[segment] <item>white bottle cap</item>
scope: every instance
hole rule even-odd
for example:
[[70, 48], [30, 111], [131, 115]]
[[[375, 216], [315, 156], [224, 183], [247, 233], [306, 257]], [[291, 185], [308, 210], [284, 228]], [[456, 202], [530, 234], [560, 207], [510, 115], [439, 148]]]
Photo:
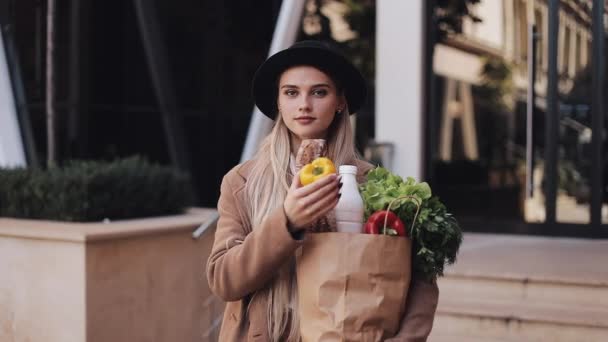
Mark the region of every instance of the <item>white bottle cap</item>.
[[351, 165], [343, 165], [339, 166], [339, 174], [357, 174], [357, 166]]

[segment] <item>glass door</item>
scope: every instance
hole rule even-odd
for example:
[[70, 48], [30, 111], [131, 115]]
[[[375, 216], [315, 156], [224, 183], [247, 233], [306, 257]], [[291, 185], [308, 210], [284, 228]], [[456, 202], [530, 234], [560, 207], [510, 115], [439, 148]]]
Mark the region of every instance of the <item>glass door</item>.
[[603, 165], [604, 142], [592, 139], [594, 131], [603, 132], [605, 128], [604, 110], [597, 99], [607, 100], [605, 77], [593, 76], [595, 70], [602, 70], [605, 58], [600, 52], [606, 38], [604, 1], [575, 2], [554, 0], [507, 0], [497, 1], [483, 0], [479, 1], [432, 1], [427, 10], [427, 52], [429, 63], [427, 67], [427, 150], [426, 175], [436, 192], [457, 215], [466, 229], [474, 230], [569, 235], [589, 234], [589, 227], [601, 228], [599, 220], [592, 221], [593, 207], [603, 222], [608, 221], [608, 206], [604, 203], [603, 166], [599, 166], [594, 178], [595, 165]]

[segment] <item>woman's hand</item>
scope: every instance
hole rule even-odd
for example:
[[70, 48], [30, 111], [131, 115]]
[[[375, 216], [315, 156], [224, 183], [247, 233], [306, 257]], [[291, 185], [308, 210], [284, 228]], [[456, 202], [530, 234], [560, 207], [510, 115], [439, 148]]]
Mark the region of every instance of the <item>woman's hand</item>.
[[335, 207], [339, 200], [340, 177], [336, 174], [332, 174], [324, 177], [308, 185], [302, 186], [300, 181], [299, 172], [293, 177], [293, 180], [284, 202], [284, 209], [292, 230], [297, 231], [301, 230], [311, 223], [322, 217]]

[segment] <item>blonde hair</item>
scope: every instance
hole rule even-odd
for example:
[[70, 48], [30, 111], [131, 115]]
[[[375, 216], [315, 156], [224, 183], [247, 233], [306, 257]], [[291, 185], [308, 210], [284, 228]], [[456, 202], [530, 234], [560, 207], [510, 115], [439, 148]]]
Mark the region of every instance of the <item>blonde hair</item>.
[[[271, 132], [263, 141], [253, 161], [252, 169], [245, 186], [249, 216], [254, 230], [274, 209], [282, 206], [289, 188], [289, 184], [293, 176], [289, 166], [291, 150], [290, 145], [290, 133], [279, 112]], [[268, 331], [271, 341], [279, 341], [286, 336], [285, 341], [300, 341], [297, 285], [294, 256], [279, 270], [266, 289], [268, 301], [267, 315], [268, 321]], [[332, 159], [337, 166], [353, 162], [360, 158], [355, 149], [353, 134], [347, 108], [341, 114], [337, 114], [329, 128], [327, 137], [328, 157]]]

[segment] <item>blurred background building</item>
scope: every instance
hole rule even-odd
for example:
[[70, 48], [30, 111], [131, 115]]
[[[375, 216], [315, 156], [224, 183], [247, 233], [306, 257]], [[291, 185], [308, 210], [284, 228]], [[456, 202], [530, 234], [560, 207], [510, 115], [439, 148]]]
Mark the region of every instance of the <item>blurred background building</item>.
[[[480, 207], [485, 213], [484, 224], [496, 219], [545, 222], [543, 189], [545, 134], [548, 98], [547, 93], [549, 69], [548, 58], [550, 37], [548, 31], [549, 10], [547, 1], [514, 1], [482, 1], [476, 4], [473, 16], [465, 17], [460, 34], [443, 36], [435, 47], [434, 64], [435, 82], [433, 89], [436, 101], [431, 112], [432, 134], [429, 142], [433, 157], [430, 168], [441, 185], [441, 191], [449, 198], [454, 197], [453, 204], [462, 207], [462, 216], [478, 216]], [[590, 223], [592, 109], [592, 1], [562, 1], [559, 8], [555, 72], [557, 85], [558, 136], [556, 140], [558, 156], [556, 221], [564, 223]], [[478, 205], [472, 206], [455, 199], [464, 197], [473, 187]], [[606, 222], [607, 209], [604, 204], [601, 210], [602, 222]]]
[[[403, 176], [413, 176], [426, 181], [456, 215], [465, 231], [517, 234], [522, 236], [467, 235], [459, 264], [442, 283], [442, 298], [465, 298], [465, 302], [442, 302], [436, 324], [461, 327], [462, 337], [491, 326], [495, 336], [516, 336], [523, 331], [532, 340], [577, 340], [575, 336], [587, 336], [590, 341], [608, 331], [608, 275], [604, 264], [608, 234], [608, 146], [606, 138], [608, 0], [439, 0], [377, 1], [373, 0], [173, 1], [57, 1], [55, 48], [55, 80], [58, 159], [111, 159], [139, 153], [159, 163], [173, 165], [192, 174], [201, 207], [215, 207], [222, 176], [240, 161], [252, 130], [261, 135], [271, 122], [256, 116], [249, 88], [254, 73], [272, 48], [283, 48], [300, 39], [319, 39], [337, 44], [367, 78], [371, 97], [353, 119], [358, 150], [369, 160], [387, 166]], [[45, 99], [47, 0], [0, 0], [0, 166], [42, 167], [47, 151]], [[531, 235], [591, 238], [596, 240], [535, 239]], [[473, 325], [465, 322], [472, 317], [478, 320]]]
[[[335, 42], [367, 76], [371, 96], [354, 120], [358, 149], [369, 159], [386, 165], [400, 173], [427, 180], [460, 218], [465, 229], [576, 235], [582, 230], [552, 223], [591, 224], [592, 188], [601, 191], [601, 223], [608, 222], [605, 180], [607, 168], [601, 164], [600, 184], [592, 184], [592, 154], [593, 70], [605, 69], [605, 54], [593, 69], [593, 1], [559, 1], [555, 52], [549, 52], [549, 0], [528, 1], [520, 0], [483, 1], [475, 0], [413, 2], [399, 6], [367, 0], [301, 0], [284, 2], [284, 11], [291, 23], [298, 23], [295, 39], [318, 39]], [[252, 116], [251, 79], [258, 65], [267, 57], [273, 36], [281, 27], [275, 25], [282, 5], [280, 0], [256, 4], [241, 1], [225, 3], [181, 0], [168, 3], [157, 1], [58, 1], [56, 14], [55, 55], [55, 96], [57, 116], [58, 159], [110, 159], [139, 153], [154, 161], [173, 165], [192, 173], [201, 206], [215, 206], [222, 175], [240, 160]], [[46, 68], [46, 0], [1, 0], [0, 9], [2, 28], [1, 80], [2, 112], [2, 164], [39, 166], [46, 156], [45, 78]], [[554, 161], [555, 176], [546, 178], [545, 143], [554, 142]], [[555, 113], [548, 113], [548, 79], [553, 71], [556, 81]], [[546, 229], [545, 184], [555, 192], [555, 204]], [[555, 139], [547, 139], [547, 117], [557, 117]], [[556, 54], [556, 64], [552, 71], [549, 61], [551, 53]], [[605, 139], [600, 139], [603, 159]], [[605, 41], [605, 27], [598, 39]], [[607, 96], [599, 91], [605, 103]]]

